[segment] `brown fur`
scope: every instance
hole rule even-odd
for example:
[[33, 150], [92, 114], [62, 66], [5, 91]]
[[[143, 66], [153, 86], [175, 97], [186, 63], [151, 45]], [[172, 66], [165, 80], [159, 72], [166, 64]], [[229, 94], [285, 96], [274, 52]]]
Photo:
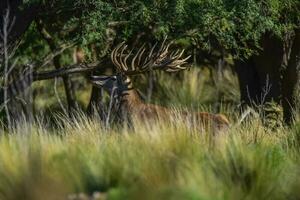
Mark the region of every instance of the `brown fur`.
[[128, 87], [132, 89], [123, 92], [121, 101], [122, 103], [122, 108], [126, 113], [139, 119], [150, 121], [149, 120], [167, 119], [171, 120], [172, 116], [178, 117], [191, 122], [193, 126], [199, 126], [205, 129], [210, 127], [214, 130], [223, 130], [229, 128], [229, 121], [225, 115], [219, 114], [214, 114], [206, 112], [189, 112], [185, 111], [175, 112], [174, 110], [164, 107], [156, 105], [144, 103], [137, 92], [133, 87], [131, 83]]

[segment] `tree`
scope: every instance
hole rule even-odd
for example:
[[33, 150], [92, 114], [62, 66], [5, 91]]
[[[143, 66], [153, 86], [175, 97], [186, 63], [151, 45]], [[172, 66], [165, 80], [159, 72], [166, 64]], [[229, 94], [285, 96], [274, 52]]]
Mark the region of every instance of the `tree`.
[[232, 1], [221, 0], [209, 1], [198, 1], [186, 1], [183, 13], [188, 13], [185, 19], [181, 20], [183, 24], [188, 26], [187, 30], [191, 30], [192, 35], [201, 43], [203, 48], [214, 49], [223, 49], [235, 57], [236, 65], [236, 70], [240, 81], [241, 101], [249, 105], [259, 105], [274, 101], [283, 105], [284, 111], [284, 117], [286, 122], [291, 122], [291, 111], [293, 110], [295, 89], [298, 80], [299, 52], [299, 42], [298, 40], [300, 20], [300, 2], [293, 0], [284, 1], [276, 0], [272, 0], [256, 1], [252, 0]]

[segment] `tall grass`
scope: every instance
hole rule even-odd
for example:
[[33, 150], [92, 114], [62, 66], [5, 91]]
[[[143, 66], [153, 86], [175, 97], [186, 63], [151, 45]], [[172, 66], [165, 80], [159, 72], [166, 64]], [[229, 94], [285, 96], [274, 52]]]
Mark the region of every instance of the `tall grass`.
[[300, 132], [297, 126], [292, 130], [283, 128], [274, 132], [270, 132], [261, 127], [255, 119], [237, 127], [232, 127], [228, 133], [216, 137], [188, 129], [179, 120], [175, 125], [158, 122], [147, 126], [137, 123], [134, 128], [119, 128], [108, 130], [102, 127], [98, 121], [83, 117], [71, 122], [65, 121], [64, 127], [53, 131], [47, 130], [37, 124], [31, 127], [22, 125], [12, 134], [2, 135], [0, 142], [0, 199], [65, 199], [71, 194], [101, 192], [109, 199], [284, 199], [289, 198], [296, 199], [300, 197], [297, 188], [300, 184], [299, 173], [299, 136]]
[[164, 73], [159, 74], [158, 79], [159, 87], [154, 95], [154, 101], [165, 104], [166, 105], [170, 104], [178, 106], [187, 106], [195, 108], [198, 108], [210, 106], [224, 102], [229, 102], [233, 103], [238, 104], [240, 99], [239, 92], [239, 87], [237, 78], [232, 71], [228, 70], [224, 70], [222, 75], [222, 79], [220, 80], [217, 78], [218, 74], [213, 70], [208, 70], [208, 68], [195, 68], [188, 71], [184, 71], [181, 75], [184, 76], [181, 78]]

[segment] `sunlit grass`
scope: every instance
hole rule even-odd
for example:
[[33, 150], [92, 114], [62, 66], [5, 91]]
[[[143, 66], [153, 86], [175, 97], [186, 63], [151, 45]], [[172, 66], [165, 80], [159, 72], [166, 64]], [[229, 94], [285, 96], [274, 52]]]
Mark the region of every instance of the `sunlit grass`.
[[29, 126], [21, 126], [12, 134], [2, 135], [0, 142], [0, 199], [66, 199], [68, 195], [81, 192], [91, 194], [96, 191], [105, 193], [109, 199], [245, 199], [283, 199], [287, 196], [298, 198], [298, 192], [295, 188], [300, 185], [299, 172], [297, 166], [299, 162], [299, 132], [296, 127], [293, 131], [283, 128], [276, 131], [265, 130], [255, 119], [250, 120], [239, 126], [233, 125], [227, 134], [222, 134], [216, 137], [189, 129], [179, 121], [174, 125], [159, 122], [148, 126], [136, 124], [134, 128], [113, 128], [109, 130], [103, 127], [98, 121], [82, 117], [72, 122], [65, 120], [64, 127], [53, 131], [47, 130], [37, 125]]
[[163, 73], [158, 74], [158, 87], [159, 87], [154, 95], [154, 102], [164, 103], [166, 105], [170, 104], [178, 106], [186, 106], [196, 108], [203, 108], [203, 104], [207, 110], [207, 105], [214, 108], [210, 108], [216, 111], [219, 110], [214, 107], [218, 107], [222, 102], [227, 102], [236, 103], [240, 100], [239, 93], [239, 88], [237, 79], [235, 75], [229, 70], [225, 70], [221, 76], [222, 78], [218, 80], [218, 74], [213, 70], [211, 71], [206, 68], [192, 68], [191, 70], [183, 72], [181, 78], [169, 74]]

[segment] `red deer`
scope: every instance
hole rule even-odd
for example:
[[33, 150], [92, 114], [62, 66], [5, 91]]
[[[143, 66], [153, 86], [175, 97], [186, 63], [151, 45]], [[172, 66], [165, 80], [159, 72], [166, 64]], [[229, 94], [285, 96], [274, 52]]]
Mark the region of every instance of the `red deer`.
[[[164, 41], [158, 50], [156, 50], [157, 44], [152, 47], [147, 55], [144, 55], [146, 51], [145, 45], [138, 50], [136, 54], [132, 54], [133, 50], [129, 51], [127, 50], [127, 46], [124, 42], [118, 45], [111, 53], [111, 60], [116, 68], [117, 74], [109, 76], [91, 76], [92, 83], [98, 87], [102, 87], [110, 93], [112, 98], [119, 100], [121, 113], [122, 112], [122, 116], [135, 117], [142, 120], [148, 121], [152, 119], [156, 120], [161, 119], [171, 119], [175, 114], [179, 114], [180, 118], [188, 120], [198, 127], [203, 128], [211, 127], [215, 130], [221, 130], [226, 128], [230, 125], [228, 120], [223, 114], [214, 114], [206, 112], [185, 112], [187, 111], [174, 112], [174, 110], [162, 106], [145, 103], [135, 89], [129, 76], [140, 74], [153, 70], [161, 70], [169, 72], [175, 72], [187, 69], [188, 68], [183, 66], [190, 57], [183, 58], [184, 50], [180, 51], [180, 50], [169, 52], [170, 43], [166, 45]], [[130, 66], [128, 66], [128, 59], [130, 62]]]

